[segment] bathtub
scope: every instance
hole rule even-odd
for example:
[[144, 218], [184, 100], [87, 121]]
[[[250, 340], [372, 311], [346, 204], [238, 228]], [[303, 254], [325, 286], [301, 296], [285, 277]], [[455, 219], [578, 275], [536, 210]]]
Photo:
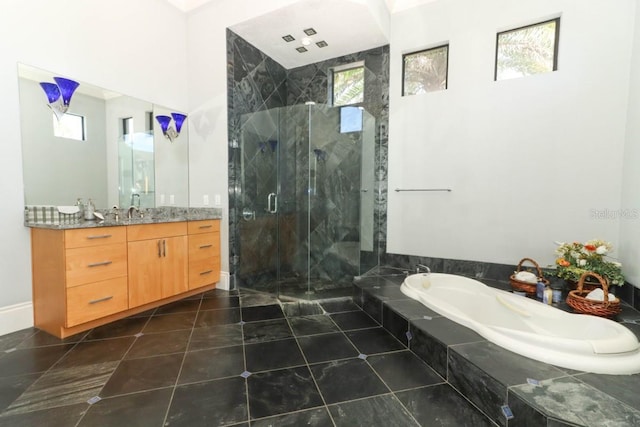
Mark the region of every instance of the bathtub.
[[420, 302], [433, 311], [473, 330], [486, 339], [508, 350], [533, 359], [561, 367], [601, 374], [629, 374], [640, 373], [640, 345], [635, 335], [625, 327], [613, 321], [595, 316], [572, 314], [534, 300], [489, 287], [476, 280], [456, 275], [433, 273], [409, 275], [403, 282], [400, 290], [406, 295]]

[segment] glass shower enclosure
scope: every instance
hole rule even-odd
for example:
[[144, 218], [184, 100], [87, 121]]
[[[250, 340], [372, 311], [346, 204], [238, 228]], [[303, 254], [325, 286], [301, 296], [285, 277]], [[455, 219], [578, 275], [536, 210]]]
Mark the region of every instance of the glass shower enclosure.
[[301, 299], [318, 299], [350, 295], [352, 279], [360, 273], [360, 252], [374, 250], [374, 223], [373, 216], [374, 196], [375, 119], [361, 107], [333, 107], [310, 104], [276, 108], [243, 115], [240, 119], [240, 139], [237, 147], [239, 159], [239, 181], [236, 187], [237, 237], [237, 279], [240, 287]]

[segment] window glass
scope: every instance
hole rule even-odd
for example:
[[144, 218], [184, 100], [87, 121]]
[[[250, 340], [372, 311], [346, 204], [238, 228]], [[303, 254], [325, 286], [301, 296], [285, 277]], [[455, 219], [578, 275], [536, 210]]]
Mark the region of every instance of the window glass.
[[333, 105], [336, 106], [356, 104], [364, 102], [364, 66], [351, 68], [338, 71], [334, 70], [333, 73]]
[[535, 74], [539, 74], [557, 70], [557, 58], [559, 27], [560, 19], [553, 20], [499, 33], [497, 35], [496, 65], [495, 80], [499, 80], [522, 77]]
[[445, 45], [430, 49], [403, 55], [403, 96], [421, 94], [429, 92], [443, 90], [447, 88], [448, 63], [448, 45]]
[[54, 134], [57, 137], [72, 139], [83, 141], [85, 140], [85, 125], [83, 116], [66, 113], [61, 116], [59, 120], [52, 113]]

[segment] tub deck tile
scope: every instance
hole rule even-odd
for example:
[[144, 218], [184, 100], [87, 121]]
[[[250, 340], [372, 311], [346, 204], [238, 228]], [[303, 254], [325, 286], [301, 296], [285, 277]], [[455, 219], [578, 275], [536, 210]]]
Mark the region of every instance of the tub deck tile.
[[[469, 425], [500, 425], [509, 427], [530, 426], [560, 427], [581, 425], [590, 426], [640, 425], [640, 374], [629, 376], [597, 375], [553, 366], [521, 356], [492, 344], [471, 330], [443, 317], [436, 317], [433, 312], [415, 301], [400, 296], [399, 288], [403, 277], [393, 277], [386, 281], [374, 280], [366, 282], [366, 286], [360, 286], [360, 280], [354, 283], [354, 302], [383, 325], [389, 332], [402, 342], [409, 344], [409, 349], [446, 380], [446, 384], [396, 392], [396, 396], [410, 409], [416, 407], [416, 419], [423, 425], [428, 425], [437, 414], [433, 411], [433, 402], [466, 398], [479, 408], [476, 415], [480, 418]], [[626, 306], [618, 319], [640, 338], [640, 313]], [[500, 407], [505, 404], [509, 405], [516, 418], [507, 421]], [[506, 282], [479, 279], [491, 286], [504, 289]], [[408, 324], [411, 340], [403, 341], [404, 327]], [[537, 386], [527, 383], [527, 378], [538, 380], [543, 385]], [[389, 288], [390, 282], [395, 283], [396, 291]], [[569, 310], [559, 303], [557, 308]], [[594, 407], [597, 414], [590, 414]], [[466, 416], [470, 420], [474, 419], [472, 415]], [[384, 282], [384, 290], [379, 290]], [[438, 392], [448, 397], [439, 396]]]

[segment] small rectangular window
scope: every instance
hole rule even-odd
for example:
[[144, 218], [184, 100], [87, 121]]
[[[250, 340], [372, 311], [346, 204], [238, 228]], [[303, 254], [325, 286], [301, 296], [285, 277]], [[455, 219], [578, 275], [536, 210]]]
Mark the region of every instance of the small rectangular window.
[[85, 133], [85, 120], [84, 116], [66, 113], [61, 116], [60, 120], [52, 113], [54, 135], [57, 137], [72, 139], [82, 141], [86, 140]]
[[403, 55], [403, 82], [402, 95], [404, 96], [420, 94], [447, 89], [448, 71], [448, 45], [444, 45], [433, 48]]
[[333, 89], [332, 93], [333, 97], [333, 105], [336, 106], [350, 105], [364, 102], [364, 66], [358, 66], [344, 69], [333, 70]]
[[501, 80], [522, 77], [530, 75], [545, 73], [557, 70], [557, 64], [560, 18], [502, 32], [497, 34], [495, 80]]

